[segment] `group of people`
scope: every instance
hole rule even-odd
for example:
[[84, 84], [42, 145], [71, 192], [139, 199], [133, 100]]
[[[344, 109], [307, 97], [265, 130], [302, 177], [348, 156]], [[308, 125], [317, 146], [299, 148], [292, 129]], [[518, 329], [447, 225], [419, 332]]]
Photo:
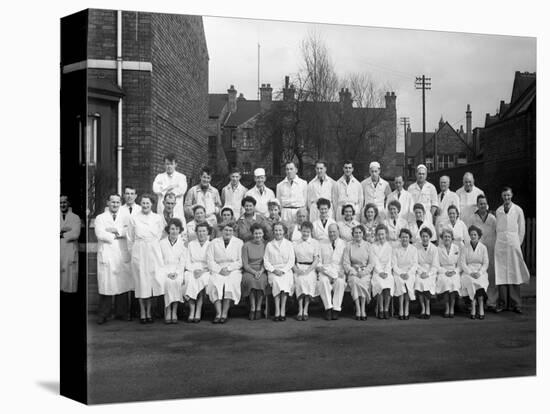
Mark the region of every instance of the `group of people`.
[[[178, 171], [175, 156], [167, 155], [164, 160], [165, 172], [155, 178], [152, 188], [155, 195], [142, 194], [138, 206], [135, 188], [125, 187], [123, 205], [119, 194], [109, 194], [106, 210], [95, 219], [95, 231], [98, 241], [98, 283], [100, 300], [98, 324], [105, 323], [111, 310], [112, 295], [124, 301], [131, 290], [140, 301], [140, 323], [152, 323], [151, 298], [164, 295], [164, 321], [176, 324], [178, 303], [189, 303], [189, 322], [200, 322], [206, 295], [215, 307], [214, 323], [226, 323], [231, 306], [248, 297], [250, 320], [259, 319], [267, 295], [274, 295], [274, 321], [286, 321], [286, 299], [294, 294], [298, 302], [298, 321], [308, 321], [310, 300], [320, 295], [327, 320], [338, 319], [345, 291], [349, 291], [355, 305], [355, 320], [367, 320], [366, 306], [374, 299], [376, 317], [387, 320], [391, 315], [393, 297], [398, 301], [399, 319], [409, 320], [409, 303], [418, 299], [421, 309], [419, 318], [430, 319], [430, 304], [436, 294], [445, 302], [444, 317], [453, 318], [457, 297], [464, 297], [469, 306], [471, 319], [484, 319], [486, 306], [498, 312], [508, 309], [521, 313], [520, 285], [529, 281], [529, 273], [521, 252], [525, 223], [522, 209], [512, 202], [513, 192], [506, 186], [501, 193], [503, 204], [492, 215], [483, 191], [475, 186], [473, 174], [465, 173], [462, 186], [456, 193], [451, 191], [449, 177], [440, 177], [440, 193], [427, 179], [427, 167], [417, 166], [415, 182], [405, 189], [403, 176], [394, 177], [395, 191], [380, 175], [380, 163], [371, 162], [368, 177], [361, 182], [353, 176], [353, 162], [344, 161], [342, 177], [336, 181], [326, 175], [326, 162], [319, 160], [315, 162], [316, 176], [308, 183], [297, 176], [296, 166], [290, 161], [286, 166], [286, 177], [277, 185], [275, 193], [265, 186], [265, 171], [261, 168], [254, 170], [255, 186], [248, 190], [240, 183], [240, 172], [231, 171], [229, 184], [220, 192], [210, 184], [211, 174], [208, 168], [201, 169], [200, 183], [188, 190], [186, 176]], [[74, 238], [63, 214], [61, 239], [68, 245]], [[66, 196], [61, 197], [61, 211], [68, 212]], [[62, 288], [72, 284], [64, 281], [62, 264]], [[151, 210], [158, 198], [156, 213]]]

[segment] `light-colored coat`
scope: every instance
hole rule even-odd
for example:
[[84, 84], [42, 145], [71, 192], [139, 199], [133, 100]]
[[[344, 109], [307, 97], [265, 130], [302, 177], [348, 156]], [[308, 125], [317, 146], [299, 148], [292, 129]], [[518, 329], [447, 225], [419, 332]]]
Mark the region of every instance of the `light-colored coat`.
[[328, 233], [328, 229], [331, 224], [336, 224], [336, 223], [333, 219], [329, 217], [326, 223], [323, 227], [323, 224], [320, 219], [313, 222], [313, 228], [312, 237], [318, 241], [327, 240], [329, 239]]
[[499, 207], [496, 212], [496, 232], [495, 255], [495, 275], [496, 285], [512, 284], [517, 285], [529, 282], [530, 278], [529, 271], [524, 261], [521, 247], [525, 234], [525, 222], [523, 210], [517, 205], [512, 203], [509, 212], [505, 214], [503, 206]]
[[[465, 244], [461, 251], [460, 260], [460, 267], [462, 271], [461, 280], [461, 287], [462, 295], [469, 296], [473, 301], [476, 291], [479, 289], [487, 290], [489, 284], [487, 271], [489, 263], [487, 248], [480, 242], [478, 242], [474, 251], [470, 243]], [[470, 275], [475, 272], [479, 272], [480, 277], [476, 279]]]
[[[394, 296], [400, 296], [406, 293], [408, 294], [410, 300], [415, 300], [415, 295], [414, 286], [418, 264], [418, 253], [417, 249], [414, 245], [410, 244], [404, 249], [401, 245], [395, 246], [392, 250], [392, 267], [395, 284]], [[402, 279], [401, 275], [406, 273], [408, 275], [408, 279]]]
[[322, 185], [317, 175], [308, 183], [307, 192], [307, 201], [309, 209], [309, 221], [313, 222], [320, 218], [316, 203], [319, 198], [324, 198], [331, 201], [331, 207], [329, 211], [329, 218], [335, 218], [334, 207], [332, 201], [332, 196], [334, 191], [334, 187], [336, 183], [333, 179], [326, 175]]
[[[242, 253], [243, 241], [234, 236], [230, 238], [227, 248], [222, 237], [212, 240], [206, 252], [206, 257], [209, 270], [211, 274], [209, 284], [207, 288], [207, 294], [212, 302], [222, 299], [233, 299], [236, 305], [240, 301], [241, 295], [242, 265]], [[225, 276], [219, 273], [225, 267], [230, 273]]]
[[[97, 216], [95, 222], [95, 233], [98, 240], [97, 255], [97, 268], [98, 288], [99, 294], [106, 295], [116, 295], [133, 290], [133, 281], [130, 270], [130, 255], [128, 251], [127, 240], [127, 233], [130, 216], [128, 212], [122, 212], [119, 210], [116, 215], [116, 220], [113, 220], [112, 213], [107, 211]], [[107, 231], [106, 228], [115, 228], [118, 232], [119, 236]]]
[[176, 195], [176, 206], [173, 208], [176, 215], [183, 216], [184, 210], [183, 208], [184, 204], [184, 196], [187, 190], [187, 179], [185, 175], [179, 172], [175, 171], [170, 177], [166, 172], [158, 174], [153, 182], [152, 189], [157, 197], [157, 213], [161, 215], [164, 209], [163, 200], [166, 193], [167, 193], [166, 188], [171, 185], [177, 185], [169, 191]]
[[[166, 307], [175, 302], [183, 302], [184, 271], [188, 254], [182, 239], [178, 238], [172, 246], [168, 237], [161, 240], [160, 244], [163, 260], [163, 265], [160, 270], [160, 275], [164, 280], [164, 304]], [[177, 275], [175, 279], [170, 279], [167, 275], [171, 273], [176, 273]]]
[[70, 231], [64, 232], [60, 240], [60, 288], [62, 292], [73, 293], [77, 291], [78, 279], [78, 268], [79, 264], [78, 253], [78, 240], [81, 228], [81, 222], [79, 217], [71, 211], [68, 211], [64, 220], [60, 213], [60, 229], [64, 227], [70, 227]]
[[[273, 240], [267, 243], [264, 255], [264, 266], [268, 273], [268, 281], [272, 288], [273, 295], [276, 296], [282, 292], [292, 294], [293, 290], [293, 275], [292, 268], [295, 263], [295, 255], [292, 242], [286, 239], [282, 239], [281, 241]], [[275, 269], [281, 270], [285, 273], [280, 276], [274, 274]]]

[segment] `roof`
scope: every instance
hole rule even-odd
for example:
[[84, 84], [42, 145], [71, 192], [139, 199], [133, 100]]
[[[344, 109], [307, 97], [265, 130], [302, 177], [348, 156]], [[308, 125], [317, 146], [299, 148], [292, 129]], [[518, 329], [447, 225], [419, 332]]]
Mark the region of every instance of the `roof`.
[[218, 117], [227, 101], [227, 94], [209, 94], [209, 117], [213, 118], [214, 117]]
[[236, 127], [247, 121], [256, 115], [260, 112], [260, 104], [258, 100], [241, 100], [237, 102], [237, 111], [230, 114], [226, 122], [225, 121], [225, 126], [232, 127]]
[[[410, 145], [407, 145], [406, 151], [408, 156], [414, 156], [421, 150], [422, 146], [422, 142], [423, 132], [411, 132]], [[426, 144], [431, 140], [434, 134], [433, 132], [426, 132]]]
[[534, 83], [536, 82], [536, 73], [525, 72], [521, 72], [517, 71], [515, 75], [513, 87], [512, 94], [510, 102], [513, 103]]

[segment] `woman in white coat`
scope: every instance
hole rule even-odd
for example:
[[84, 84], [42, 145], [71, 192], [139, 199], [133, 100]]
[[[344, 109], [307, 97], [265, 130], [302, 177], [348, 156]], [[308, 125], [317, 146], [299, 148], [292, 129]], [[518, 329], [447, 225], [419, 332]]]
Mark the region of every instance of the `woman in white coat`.
[[[461, 284], [463, 295], [467, 296], [472, 300], [471, 319], [485, 319], [484, 306], [484, 300], [489, 283], [487, 270], [489, 263], [487, 248], [480, 241], [482, 231], [478, 228], [470, 225], [469, 230], [470, 242], [465, 245], [462, 249], [460, 260], [460, 266], [462, 270]], [[476, 313], [476, 301], [478, 306], [478, 310]]]
[[[320, 249], [319, 242], [311, 236], [313, 230], [313, 226], [311, 222], [307, 221], [302, 223], [301, 230], [302, 236], [301, 240], [293, 242], [293, 245], [296, 261], [293, 267], [294, 276], [295, 292], [299, 308], [297, 318], [298, 321], [307, 321], [309, 317], [308, 314], [309, 305], [311, 298], [315, 296], [317, 280], [316, 268], [320, 259]], [[319, 209], [322, 215], [321, 209]]]
[[447, 210], [447, 218], [443, 220], [439, 223], [439, 235], [445, 227], [451, 230], [453, 234], [453, 243], [457, 245], [460, 249], [470, 240], [467, 227], [465, 223], [459, 218], [459, 212], [458, 207], [454, 205], [450, 205]]
[[399, 297], [399, 320], [409, 320], [409, 302], [415, 300], [415, 292], [414, 287], [418, 262], [418, 255], [417, 248], [411, 244], [412, 236], [411, 232], [406, 228], [402, 228], [399, 233], [399, 245], [394, 247], [392, 253], [392, 269], [395, 283], [394, 296]]
[[421, 242], [417, 244], [418, 261], [418, 265], [414, 288], [421, 304], [421, 313], [419, 316], [420, 319], [430, 319], [431, 314], [430, 305], [431, 296], [435, 294], [435, 289], [437, 272], [439, 268], [438, 251], [436, 246], [429, 241], [433, 238], [432, 230], [427, 227], [422, 227], [420, 231]]
[[274, 297], [275, 309], [275, 314], [274, 321], [286, 321], [286, 304], [287, 296], [293, 292], [293, 274], [292, 269], [295, 263], [295, 256], [293, 246], [291, 242], [283, 237], [286, 232], [286, 226], [281, 222], [275, 222], [271, 229], [274, 239], [267, 244], [264, 256], [264, 266], [268, 273], [268, 282], [272, 287], [272, 293]]
[[353, 239], [352, 232], [353, 228], [361, 224], [359, 221], [355, 219], [355, 210], [352, 204], [345, 204], [341, 210], [342, 220], [337, 222], [340, 236], [345, 242], [349, 242]]
[[347, 282], [350, 288], [352, 298], [355, 304], [356, 321], [367, 321], [366, 306], [370, 301], [372, 288], [371, 284], [373, 264], [373, 260], [370, 249], [370, 243], [364, 240], [365, 231], [362, 225], [355, 226], [352, 230], [353, 240], [349, 243], [344, 251], [342, 263], [347, 277]]
[[388, 203], [388, 213], [387, 218], [384, 223], [388, 229], [388, 234], [387, 238], [390, 243], [392, 247], [396, 247], [400, 245], [400, 231], [404, 228], [408, 229], [408, 223], [404, 218], [400, 216], [401, 205], [398, 200], [393, 200]]
[[372, 294], [377, 298], [378, 319], [389, 319], [389, 308], [395, 285], [394, 278], [392, 272], [392, 246], [387, 240], [387, 227], [380, 223], [376, 228], [376, 241], [371, 246], [371, 250], [373, 259]]
[[203, 303], [206, 287], [208, 286], [210, 278], [210, 273], [208, 269], [206, 254], [210, 241], [211, 226], [205, 220], [198, 223], [194, 229], [194, 233], [196, 238], [189, 242], [188, 247], [188, 256], [186, 262], [185, 281], [183, 293], [183, 297], [189, 303], [189, 315], [187, 321], [189, 323], [200, 323]]
[[180, 219], [176, 218], [170, 218], [164, 230], [169, 235], [160, 241], [160, 245], [163, 258], [163, 265], [160, 271], [163, 278], [164, 276], [164, 290], [165, 320], [166, 324], [178, 324], [177, 312], [178, 304], [183, 301], [184, 270], [187, 257], [187, 250], [180, 235], [184, 228]]
[[151, 315], [151, 298], [154, 296], [159, 296], [164, 294], [164, 281], [160, 274], [159, 270], [163, 264], [162, 253], [160, 247], [160, 241], [163, 231], [163, 220], [161, 216], [151, 211], [153, 203], [152, 196], [145, 194], [141, 196], [141, 212], [131, 216], [129, 223], [127, 236], [129, 249], [131, 257], [131, 270], [134, 282], [135, 292], [135, 297], [139, 299], [140, 309], [140, 323], [152, 323], [153, 319]]
[[211, 274], [209, 284], [207, 288], [207, 293], [210, 299], [214, 303], [216, 314], [213, 323], [219, 323], [224, 324], [228, 318], [228, 312], [232, 301], [236, 304], [240, 302], [241, 294], [242, 268], [242, 253], [243, 241], [234, 236], [235, 223], [230, 221], [220, 226], [221, 232], [221, 236], [213, 240], [208, 247], [206, 254], [208, 267]]
[[67, 293], [74, 293], [77, 291], [78, 281], [78, 240], [81, 229], [81, 222], [79, 217], [69, 209], [70, 204], [67, 196], [61, 194], [60, 199], [60, 208], [61, 206], [60, 218], [60, 291]]
[[413, 207], [414, 216], [414, 220], [409, 223], [409, 228], [413, 236], [412, 242], [417, 245], [421, 243], [421, 230], [424, 228], [428, 228], [432, 236], [431, 237], [430, 241], [435, 242], [437, 241], [436, 231], [432, 223], [431, 224], [431, 219], [427, 219], [425, 210], [424, 205], [420, 203], [416, 203]]
[[456, 298], [457, 294], [460, 294], [461, 285], [460, 266], [459, 262], [460, 254], [460, 249], [456, 243], [453, 243], [453, 231], [449, 228], [443, 228], [440, 234], [441, 243], [438, 247], [438, 254], [439, 266], [436, 284], [436, 295], [443, 295], [445, 306], [444, 318], [453, 318]]

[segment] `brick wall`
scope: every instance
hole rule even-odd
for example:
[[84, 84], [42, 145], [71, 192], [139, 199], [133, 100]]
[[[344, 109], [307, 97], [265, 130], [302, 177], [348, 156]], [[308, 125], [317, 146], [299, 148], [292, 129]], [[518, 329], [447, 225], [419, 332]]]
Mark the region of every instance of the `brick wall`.
[[106, 10], [90, 9], [88, 20], [88, 59], [102, 59], [111, 60], [116, 59], [117, 14], [116, 10]]

